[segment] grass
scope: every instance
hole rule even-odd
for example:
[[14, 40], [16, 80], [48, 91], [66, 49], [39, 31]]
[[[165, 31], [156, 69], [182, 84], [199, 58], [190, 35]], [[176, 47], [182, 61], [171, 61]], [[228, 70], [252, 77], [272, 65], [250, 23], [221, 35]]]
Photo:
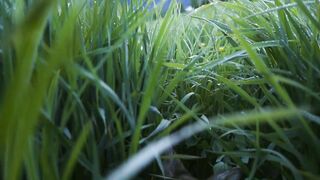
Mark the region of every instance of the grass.
[[236, 167], [240, 168], [243, 178], [254, 179], [319, 179], [320, 147], [319, 143], [320, 105], [320, 47], [320, 2], [295, 0], [290, 1], [242, 0], [223, 2], [214, 1], [189, 13], [180, 13], [178, 4], [173, 2], [166, 14], [161, 13], [161, 6], [152, 10], [145, 8], [139, 0], [133, 0], [130, 5], [123, 1], [73, 1], [69, 0], [35, 1], [4, 0], [0, 2], [0, 164], [2, 179], [149, 179], [164, 176], [165, 152], [173, 147], [177, 156], [195, 178], [202, 179]]

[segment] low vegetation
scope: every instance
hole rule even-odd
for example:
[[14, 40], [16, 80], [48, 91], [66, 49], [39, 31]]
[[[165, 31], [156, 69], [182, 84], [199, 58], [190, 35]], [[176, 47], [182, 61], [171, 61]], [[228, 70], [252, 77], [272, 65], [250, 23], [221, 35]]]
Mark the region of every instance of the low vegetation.
[[184, 166], [188, 174], [198, 179], [204, 179], [238, 167], [242, 179], [320, 179], [320, 143], [319, 135], [320, 125], [320, 2], [316, 0], [307, 1], [299, 0], [257, 0], [213, 1], [190, 12], [181, 13], [179, 4], [173, 1], [165, 14], [161, 13], [161, 4], [151, 9], [138, 0], [131, 0], [130, 5], [126, 1], [102, 0], [89, 1], [83, 0], [2, 0], [0, 4], [0, 164], [2, 179], [140, 179], [179, 178], [178, 175], [166, 173], [168, 159], [175, 159]]

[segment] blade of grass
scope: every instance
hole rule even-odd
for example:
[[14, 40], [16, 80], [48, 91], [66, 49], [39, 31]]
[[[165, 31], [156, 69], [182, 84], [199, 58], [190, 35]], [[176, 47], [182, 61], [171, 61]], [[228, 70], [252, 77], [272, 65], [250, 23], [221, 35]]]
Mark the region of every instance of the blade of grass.
[[85, 124], [81, 133], [74, 146], [69, 159], [64, 170], [64, 172], [62, 176], [62, 180], [67, 180], [71, 178], [71, 175], [74, 167], [77, 161], [82, 149], [86, 142], [89, 135], [92, 130], [92, 126], [90, 122], [89, 121], [86, 125]]

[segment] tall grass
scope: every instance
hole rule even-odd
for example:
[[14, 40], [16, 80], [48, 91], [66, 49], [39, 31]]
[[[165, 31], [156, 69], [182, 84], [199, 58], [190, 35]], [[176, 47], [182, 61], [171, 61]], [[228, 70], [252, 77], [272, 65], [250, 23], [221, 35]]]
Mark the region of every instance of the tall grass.
[[[94, 1], [46, 0], [5, 0], [0, 2], [0, 128], [0, 168], [3, 179], [148, 179], [167, 175], [163, 173], [164, 152], [173, 146], [180, 159], [193, 176], [202, 179], [234, 167], [240, 167], [243, 178], [312, 179], [319, 178], [320, 147], [319, 143], [320, 71], [320, 6], [319, 1], [286, 1], [242, 0], [226, 2], [213, 2], [203, 6], [190, 13], [180, 13], [180, 5], [173, 1], [165, 15], [161, 10], [161, 4], [152, 10], [140, 0], [125, 1], [101, 0]], [[199, 158], [187, 160], [190, 156]]]

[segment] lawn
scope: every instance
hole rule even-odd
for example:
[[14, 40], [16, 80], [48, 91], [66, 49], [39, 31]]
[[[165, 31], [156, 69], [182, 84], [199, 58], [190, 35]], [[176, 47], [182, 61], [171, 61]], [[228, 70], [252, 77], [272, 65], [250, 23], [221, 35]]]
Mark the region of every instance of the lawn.
[[1, 0], [0, 6], [0, 180], [29, 179], [33, 180], [82, 179], [208, 179], [212, 180], [231, 179], [320, 179], [320, 0], [247, 0], [213, 1], [190, 12], [182, 12], [180, 4], [173, 1], [165, 14], [161, 9], [161, 4], [152, 9], [140, 0], [132, 0], [129, 4], [124, 0]]

